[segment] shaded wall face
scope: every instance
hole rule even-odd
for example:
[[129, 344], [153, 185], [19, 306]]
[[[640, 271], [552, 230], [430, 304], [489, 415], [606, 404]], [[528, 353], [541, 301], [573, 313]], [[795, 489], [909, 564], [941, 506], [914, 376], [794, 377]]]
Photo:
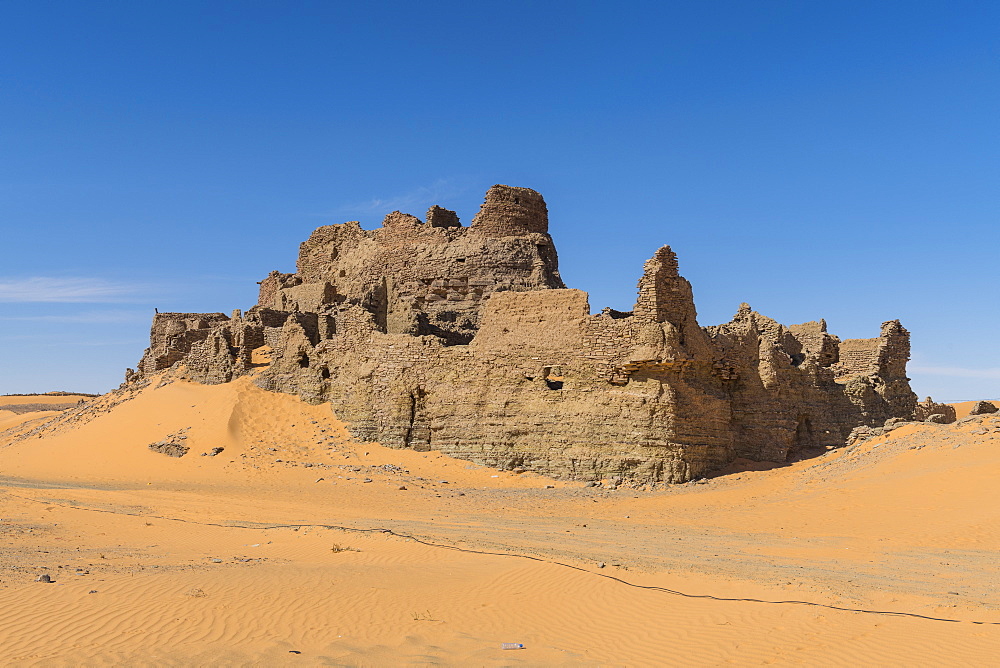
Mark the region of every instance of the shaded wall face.
[[[430, 339], [378, 333], [370, 317], [368, 329], [337, 326], [337, 336], [321, 342], [309, 354], [308, 367], [288, 351], [257, 377], [268, 389], [295, 392], [310, 400], [330, 401], [358, 438], [375, 440], [393, 447], [432, 448], [459, 457], [503, 468], [527, 468], [559, 477], [629, 479], [639, 482], [681, 482], [725, 464], [732, 455], [723, 397], [703, 391], [696, 369], [644, 369], [634, 375], [625, 388], [607, 383], [608, 356], [624, 357], [630, 340], [619, 335], [602, 353], [587, 344], [595, 322], [611, 319], [589, 315], [586, 294], [575, 290], [516, 292], [497, 293], [486, 306], [479, 332], [471, 345], [448, 347]], [[279, 346], [290, 352], [303, 343], [300, 336]], [[364, 318], [367, 313], [360, 308], [351, 312]]]
[[[840, 341], [826, 332], [823, 321], [785, 327], [743, 305], [732, 322], [706, 329], [725, 365], [734, 367], [736, 380], [730, 384], [728, 391], [732, 398], [734, 441], [738, 455], [754, 459], [780, 461], [804, 448], [842, 445], [854, 427], [860, 425], [880, 426], [890, 417], [908, 418], [912, 411], [912, 395], [906, 378], [892, 375], [900, 358], [904, 367], [908, 352], [907, 337], [886, 334], [874, 339]], [[891, 364], [884, 363], [888, 354]]]

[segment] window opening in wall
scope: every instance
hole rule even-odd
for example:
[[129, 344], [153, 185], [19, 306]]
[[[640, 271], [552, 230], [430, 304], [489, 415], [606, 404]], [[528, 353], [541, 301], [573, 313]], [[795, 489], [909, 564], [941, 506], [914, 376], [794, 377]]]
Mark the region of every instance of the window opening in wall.
[[322, 367], [320, 371], [320, 374], [323, 379], [329, 379], [331, 375], [330, 370], [326, 367]]
[[564, 383], [564, 377], [560, 373], [560, 369], [556, 367], [553, 373], [553, 367], [544, 367], [542, 373], [547, 387], [551, 390], [562, 390]]
[[800, 415], [797, 419], [797, 423], [792, 447], [788, 453], [789, 458], [796, 454], [800, 449], [812, 447], [815, 443], [813, 429], [810, 418], [805, 415]]
[[301, 368], [308, 368], [310, 363], [309, 356], [304, 352], [300, 352], [298, 359], [298, 363]]

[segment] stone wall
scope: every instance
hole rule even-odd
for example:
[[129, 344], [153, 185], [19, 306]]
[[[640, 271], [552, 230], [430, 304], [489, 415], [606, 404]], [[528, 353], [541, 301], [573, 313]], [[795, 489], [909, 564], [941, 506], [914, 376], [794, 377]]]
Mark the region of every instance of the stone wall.
[[838, 341], [821, 321], [786, 327], [742, 304], [731, 322], [712, 327], [699, 326], [690, 284], [678, 273], [677, 257], [667, 246], [645, 263], [633, 312], [605, 311], [592, 316], [586, 293], [562, 286], [542, 196], [528, 189], [494, 186], [471, 227], [463, 227], [451, 211], [432, 206], [425, 222], [397, 211], [388, 215], [380, 229], [366, 232], [356, 222], [321, 227], [301, 246], [296, 274], [273, 272], [261, 282], [260, 302], [244, 314], [160, 314], [154, 322], [150, 345], [133, 382], [169, 366], [183, 366], [191, 379], [216, 384], [249, 373], [262, 388], [296, 394], [311, 402], [329, 402], [357, 437], [395, 447], [440, 450], [454, 456], [504, 468], [524, 468], [566, 478], [630, 480], [637, 483], [686, 481], [717, 470], [738, 457], [781, 462], [803, 451], [841, 445], [855, 425], [881, 425], [887, 417], [911, 417], [915, 402], [904, 375], [909, 346], [908, 333], [894, 320], [884, 324], [880, 336], [862, 345]]
[[876, 425], [891, 417], [912, 418], [917, 406], [917, 398], [910, 388], [906, 370], [910, 349], [910, 335], [898, 320], [883, 322], [879, 337], [871, 339], [852, 339], [841, 342], [839, 346], [839, 362], [832, 367], [839, 383], [845, 384], [845, 393], [860, 412], [865, 424]]
[[876, 338], [869, 339], [847, 339], [840, 342], [839, 349], [839, 363], [836, 369], [838, 376], [844, 377], [856, 374], [867, 374], [875, 367], [880, 340]]

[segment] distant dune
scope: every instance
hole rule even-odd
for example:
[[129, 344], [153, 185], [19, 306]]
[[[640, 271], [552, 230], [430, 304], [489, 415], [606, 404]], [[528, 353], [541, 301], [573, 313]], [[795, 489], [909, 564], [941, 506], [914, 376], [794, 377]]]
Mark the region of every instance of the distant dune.
[[58, 411], [66, 410], [77, 406], [79, 402], [93, 398], [95, 395], [57, 392], [42, 394], [8, 395], [0, 395], [0, 431], [12, 428], [24, 422], [52, 416]]
[[94, 398], [99, 395], [56, 392], [42, 394], [30, 394], [0, 395], [0, 408], [8, 408], [12, 406], [37, 405], [75, 404], [82, 400], [86, 400]]
[[[21, 420], [0, 434], [0, 514], [6, 547], [0, 552], [0, 665], [701, 665], [769, 663], [819, 665], [991, 665], [1000, 639], [1000, 594], [995, 587], [996, 547], [1000, 542], [1000, 508], [993, 500], [1000, 461], [1000, 415], [977, 416], [951, 425], [909, 424], [877, 438], [790, 465], [745, 463], [745, 471], [655, 492], [603, 489], [484, 467], [442, 455], [354, 442], [326, 404], [316, 406], [256, 388], [248, 377], [215, 387], [168, 379], [142, 390], [111, 394], [62, 412], [0, 413], [0, 419]], [[503, 642], [524, 643], [522, 650], [500, 650]], [[34, 582], [46, 573], [55, 583]]]

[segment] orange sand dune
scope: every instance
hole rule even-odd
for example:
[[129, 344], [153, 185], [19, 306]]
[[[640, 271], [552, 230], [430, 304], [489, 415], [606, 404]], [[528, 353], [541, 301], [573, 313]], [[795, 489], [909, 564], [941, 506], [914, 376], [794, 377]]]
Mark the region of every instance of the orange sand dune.
[[[89, 400], [94, 398], [86, 395], [48, 394], [41, 395], [26, 395], [0, 396], [0, 432], [30, 421], [39, 420], [53, 416], [59, 411], [82, 400]], [[44, 410], [43, 407], [53, 407], [53, 411]], [[18, 410], [11, 410], [7, 408], [13, 408]]]
[[[656, 492], [610, 490], [504, 472], [441, 456], [353, 442], [328, 405], [310, 406], [290, 396], [266, 393], [245, 380], [208, 387], [175, 380], [118, 404], [112, 395], [93, 401], [94, 408], [14, 425], [0, 436], [0, 493], [0, 665], [754, 665], [991, 665], [1000, 642], [1000, 595], [995, 586], [1000, 519], [994, 483], [1000, 467], [1000, 416], [981, 416], [956, 425], [908, 425], [879, 438], [789, 466], [739, 473]], [[191, 448], [183, 458], [169, 457], [146, 447], [171, 436]], [[729, 599], [795, 600], [818, 605], [684, 597], [659, 588]], [[524, 643], [523, 650], [499, 650], [502, 642]], [[849, 609], [892, 611], [910, 615], [870, 614]], [[33, 581], [42, 572], [52, 575], [53, 584]]]
[[0, 432], [1, 432], [26, 423], [37, 421], [41, 422], [53, 416], [58, 415], [59, 411], [35, 411], [24, 413], [17, 413], [7, 410], [0, 410]]

